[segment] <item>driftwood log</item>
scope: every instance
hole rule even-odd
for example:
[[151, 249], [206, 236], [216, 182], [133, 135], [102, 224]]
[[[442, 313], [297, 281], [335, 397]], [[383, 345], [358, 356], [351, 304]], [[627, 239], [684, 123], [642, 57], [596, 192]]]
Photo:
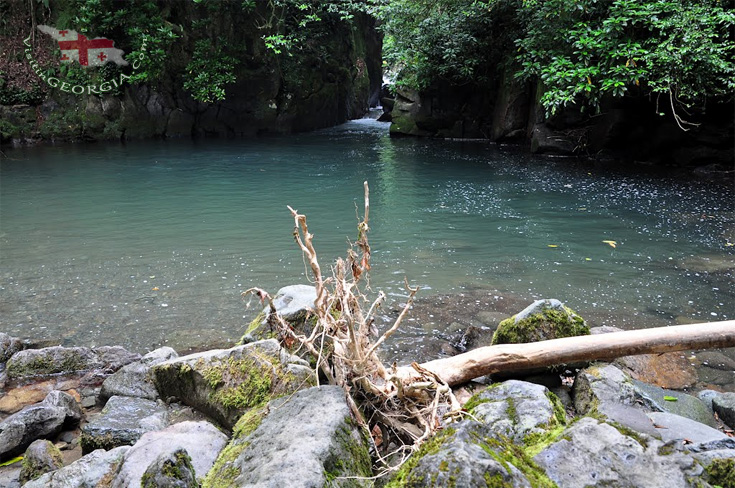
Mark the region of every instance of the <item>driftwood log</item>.
[[[434, 373], [450, 386], [455, 386], [485, 375], [502, 372], [519, 371], [585, 361], [608, 360], [630, 355], [651, 354], [680, 351], [735, 347], [735, 320], [654, 328], [566, 338], [520, 344], [506, 344], [483, 347], [456, 356], [430, 361], [420, 366]], [[413, 368], [402, 368], [408, 376]]]

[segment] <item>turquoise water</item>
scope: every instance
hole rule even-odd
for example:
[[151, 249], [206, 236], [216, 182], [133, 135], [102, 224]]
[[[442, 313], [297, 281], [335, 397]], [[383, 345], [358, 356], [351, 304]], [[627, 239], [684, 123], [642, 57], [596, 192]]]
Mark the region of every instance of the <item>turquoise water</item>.
[[42, 147], [8, 151], [0, 163], [0, 329], [13, 335], [68, 345], [120, 344], [140, 352], [165, 344], [181, 349], [231, 343], [239, 338], [258, 306], [247, 308], [239, 293], [254, 285], [274, 291], [287, 284], [304, 283], [304, 264], [291, 236], [293, 225], [286, 204], [307, 215], [323, 267], [345, 250], [348, 239], [356, 236], [356, 206], [362, 208], [362, 182], [367, 179], [371, 188], [372, 289], [386, 291], [396, 306], [404, 299], [403, 278], [422, 287], [414, 319], [395, 340], [419, 348], [463, 325], [490, 325], [480, 312], [514, 313], [538, 297], [559, 298], [594, 323], [628, 328], [735, 318], [735, 240], [735, 192], [732, 185], [627, 174], [562, 160], [532, 157], [516, 149], [483, 143], [388, 138], [386, 124], [363, 120], [310, 134], [248, 140], [166, 141]]

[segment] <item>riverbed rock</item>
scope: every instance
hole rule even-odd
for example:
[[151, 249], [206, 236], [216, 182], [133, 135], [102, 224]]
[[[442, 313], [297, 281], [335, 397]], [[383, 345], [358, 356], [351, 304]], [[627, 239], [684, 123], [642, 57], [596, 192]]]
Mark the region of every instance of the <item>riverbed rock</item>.
[[494, 334], [492, 344], [524, 343], [589, 334], [589, 327], [579, 315], [556, 299], [547, 299], [536, 301], [518, 314], [501, 322]]
[[263, 418], [254, 417], [247, 427], [237, 429], [232, 442], [224, 449], [202, 485], [206, 488], [220, 486], [256, 486], [265, 488], [289, 486], [293, 488], [331, 486], [370, 486], [370, 481], [355, 479], [339, 479], [343, 476], [371, 477], [371, 464], [366, 437], [353, 420], [341, 388], [334, 386], [322, 386], [300, 391], [292, 395], [272, 400], [264, 411], [269, 413]]
[[231, 429], [241, 415], [251, 408], [267, 401], [273, 397], [293, 392], [314, 382], [314, 373], [305, 361], [286, 352], [273, 338], [223, 350], [215, 350], [184, 356], [154, 365], [151, 370], [154, 384], [163, 399], [177, 398], [182, 402], [210, 416], [226, 428]]
[[731, 392], [728, 392], [712, 398], [712, 408], [717, 413], [721, 420], [727, 424], [730, 428], [735, 428], [735, 393]]
[[600, 486], [614, 486], [618, 488], [686, 488], [697, 486], [690, 479], [699, 477], [703, 471], [701, 466], [691, 457], [675, 451], [666, 455], [658, 454], [664, 443], [643, 435], [634, 438], [624, 434], [611, 425], [586, 416], [566, 429], [558, 439], [532, 458], [558, 486], [568, 488], [582, 488]]
[[24, 348], [24, 344], [20, 339], [12, 337], [4, 332], [0, 332], [0, 363], [4, 363], [8, 361], [13, 354], [20, 351]]
[[636, 395], [636, 399], [646, 407], [652, 411], [667, 412], [683, 416], [712, 427], [717, 426], [710, 411], [702, 401], [691, 395], [678, 391], [665, 389], [652, 385], [647, 384], [636, 380], [632, 380], [633, 387]]
[[14, 354], [7, 363], [7, 372], [10, 379], [14, 380], [35, 378], [58, 374], [75, 374], [98, 371], [103, 375], [108, 375], [125, 365], [140, 359], [140, 355], [130, 352], [119, 346], [92, 349], [83, 347], [68, 347], [54, 346], [40, 349], [26, 349]]
[[110, 398], [99, 416], [83, 426], [80, 441], [84, 454], [97, 449], [111, 449], [118, 446], [135, 444], [144, 433], [165, 428], [168, 422], [168, 413], [165, 405], [146, 399], [131, 397], [114, 396]]
[[159, 455], [143, 474], [140, 484], [141, 488], [199, 488], [200, 486], [196, 479], [195, 471], [191, 463], [191, 459], [185, 449], [179, 449], [172, 453], [166, 453]]
[[27, 483], [29, 481], [37, 478], [46, 473], [57, 470], [63, 466], [63, 461], [60, 450], [47, 440], [35, 440], [27, 449], [24, 454], [19, 480], [21, 484]]
[[674, 352], [670, 353], [638, 355], [619, 358], [614, 363], [633, 378], [642, 382], [669, 389], [683, 389], [692, 387], [698, 380], [696, 370], [689, 360], [682, 353]]
[[647, 414], [660, 434], [663, 441], [666, 442], [673, 440], [687, 440], [687, 442], [692, 442], [701, 443], [729, 438], [726, 434], [714, 428], [704, 424], [679, 415], [666, 412], [652, 412]]
[[150, 352], [142, 357], [140, 360], [126, 365], [110, 376], [103, 381], [100, 397], [103, 402], [113, 396], [123, 396], [136, 397], [154, 400], [158, 399], [158, 393], [148, 373], [151, 367], [162, 362], [179, 357], [176, 351], [169, 347], [162, 347]]
[[[162, 430], [147, 432], [126, 452], [111, 484], [111, 488], [126, 488], [147, 486], [142, 480], [147, 474], [162, 481], [166, 464], [187, 464], [181, 459], [184, 452], [189, 459], [188, 463], [194, 480], [201, 481], [214, 464], [217, 457], [227, 443], [227, 436], [209, 422], [203, 421], [196, 422], [186, 421], [168, 427]], [[182, 486], [197, 486], [192, 484], [183, 484]]]
[[23, 488], [58, 488], [106, 486], [113, 477], [114, 471], [121, 461], [124, 454], [131, 446], [122, 446], [106, 451], [101, 449], [93, 451], [67, 466], [52, 472], [47, 473], [36, 479], [25, 484]]
[[[316, 299], [316, 288], [312, 286], [299, 284], [286, 286], [278, 290], [273, 300], [277, 313], [292, 326], [308, 336], [311, 332], [307, 319], [313, 312], [314, 303]], [[266, 306], [262, 311], [250, 324], [240, 341], [241, 344], [272, 338], [273, 335], [267, 324], [267, 318], [270, 313], [270, 307]]]
[[28, 407], [0, 422], [0, 460], [21, 453], [35, 440], [50, 437], [60, 432], [64, 428], [72, 427], [79, 423], [81, 412], [73, 397], [63, 392], [51, 392], [43, 402]]

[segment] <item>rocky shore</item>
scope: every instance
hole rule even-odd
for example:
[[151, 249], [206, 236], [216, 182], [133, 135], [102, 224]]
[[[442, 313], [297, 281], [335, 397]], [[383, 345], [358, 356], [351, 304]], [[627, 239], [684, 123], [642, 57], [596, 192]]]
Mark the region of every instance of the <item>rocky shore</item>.
[[467, 413], [462, 420], [447, 425], [396, 470], [377, 478], [373, 469], [378, 456], [389, 456], [394, 447], [374, 432], [369, 436], [352, 417], [342, 389], [318, 384], [310, 362], [286, 350], [276, 340], [245, 336], [245, 344], [181, 356], [166, 346], [142, 356], [118, 347], [36, 347], [0, 332], [0, 473], [0, 487], [228, 487], [232, 486], [293, 487], [349, 486], [526, 487], [735, 487], [735, 392], [704, 390], [694, 395], [640, 381], [634, 377], [645, 377], [646, 358], [595, 364], [517, 379], [482, 378], [456, 391]]

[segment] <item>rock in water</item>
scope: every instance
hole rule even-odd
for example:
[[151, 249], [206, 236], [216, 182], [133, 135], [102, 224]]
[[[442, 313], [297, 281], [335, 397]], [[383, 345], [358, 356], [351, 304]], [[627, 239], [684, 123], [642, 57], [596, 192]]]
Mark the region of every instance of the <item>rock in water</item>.
[[57, 470], [63, 466], [63, 460], [60, 451], [49, 440], [36, 440], [29, 446], [24, 455], [22, 463], [22, 467], [19, 478], [20, 483], [24, 484], [31, 480], [35, 479], [46, 473]]
[[334, 386], [322, 386], [300, 391], [292, 395], [273, 400], [268, 405], [269, 414], [258, 424], [256, 420], [224, 449], [202, 485], [206, 488], [221, 486], [244, 486], [301, 488], [331, 486], [370, 486], [370, 482], [347, 477], [371, 477], [371, 464], [366, 437], [352, 420], [350, 411], [341, 388]]
[[553, 299], [538, 300], [516, 315], [501, 322], [498, 327], [493, 337], [492, 344], [524, 343], [589, 334], [589, 328], [583, 319], [572, 310], [564, 305], [559, 300]]

